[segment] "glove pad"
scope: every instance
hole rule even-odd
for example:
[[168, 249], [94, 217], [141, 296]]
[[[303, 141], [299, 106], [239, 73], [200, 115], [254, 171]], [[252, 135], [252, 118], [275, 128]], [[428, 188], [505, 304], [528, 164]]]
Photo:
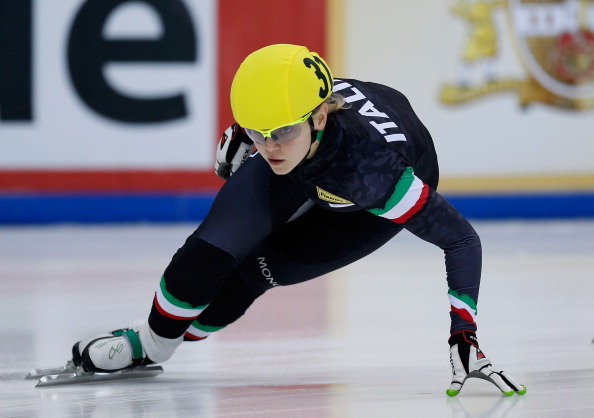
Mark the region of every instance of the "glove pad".
[[456, 396], [460, 391], [468, 378], [479, 378], [490, 382], [500, 389], [504, 396], [510, 396], [514, 394], [522, 395], [527, 392], [525, 386], [519, 384], [510, 376], [506, 372], [493, 369], [490, 361], [479, 348], [478, 341], [474, 332], [469, 330], [465, 330], [452, 334], [448, 341], [450, 348], [450, 360], [453, 376], [450, 388], [445, 392], [449, 396]]
[[234, 174], [237, 170], [253, 152], [254, 147], [253, 143], [241, 127], [236, 123], [228, 128], [223, 134], [217, 146], [216, 151], [215, 173], [220, 177], [226, 180]]

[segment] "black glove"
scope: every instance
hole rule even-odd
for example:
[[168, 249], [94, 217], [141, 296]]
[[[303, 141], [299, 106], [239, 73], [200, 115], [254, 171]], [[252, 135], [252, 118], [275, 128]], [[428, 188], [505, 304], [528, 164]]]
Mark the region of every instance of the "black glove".
[[220, 177], [226, 180], [237, 171], [237, 170], [253, 152], [254, 147], [253, 143], [242, 128], [237, 123], [233, 123], [223, 134], [217, 146], [216, 152], [215, 173]]
[[491, 362], [482, 352], [479, 348], [478, 342], [475, 333], [469, 330], [462, 330], [451, 335], [448, 341], [450, 348], [450, 361], [452, 369], [453, 377], [450, 388], [445, 392], [449, 396], [456, 396], [460, 391], [467, 378], [478, 378], [486, 380], [498, 387], [505, 396], [511, 396], [515, 393], [521, 395], [526, 394], [526, 387], [518, 383], [510, 376], [506, 372], [493, 369]]

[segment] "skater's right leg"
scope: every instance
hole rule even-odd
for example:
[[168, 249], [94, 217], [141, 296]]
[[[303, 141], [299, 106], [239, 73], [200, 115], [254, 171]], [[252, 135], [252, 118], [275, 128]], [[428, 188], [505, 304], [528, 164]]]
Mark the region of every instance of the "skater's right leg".
[[231, 255], [205, 242], [194, 233], [176, 253], [166, 270], [156, 291], [148, 321], [144, 321], [124, 330], [119, 330], [89, 338], [75, 344], [73, 348], [73, 361], [78, 365], [82, 365], [87, 371], [102, 372], [111, 372], [146, 364], [163, 362], [168, 360], [183, 340], [183, 335], [190, 325], [216, 295], [223, 280], [237, 263]]
[[169, 358], [182, 341], [185, 332], [200, 313], [213, 301], [225, 279], [230, 276], [238, 261], [243, 258], [275, 229], [287, 222], [308, 200], [286, 176], [274, 176], [267, 163], [260, 157], [250, 159], [227, 181], [218, 194], [205, 220], [177, 252], [166, 269], [155, 294], [148, 322], [131, 328], [130, 332], [104, 334], [75, 344], [73, 359], [90, 370], [114, 371], [133, 366], [138, 363], [163, 362]]
[[166, 270], [156, 291], [148, 321], [152, 330], [159, 336], [172, 339], [182, 336], [193, 320], [204, 310], [217, 294], [223, 281], [230, 273], [236, 264], [236, 258], [201, 239], [195, 232], [187, 239], [185, 244], [175, 254]]

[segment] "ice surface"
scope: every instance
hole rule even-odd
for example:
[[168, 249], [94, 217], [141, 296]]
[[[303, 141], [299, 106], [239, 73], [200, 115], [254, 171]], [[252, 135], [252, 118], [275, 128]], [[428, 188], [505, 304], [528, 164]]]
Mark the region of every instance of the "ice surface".
[[348, 417], [413, 417], [426, 418], [507, 417], [594, 417], [594, 238], [594, 221], [540, 222], [475, 222], [483, 243], [484, 265], [478, 317], [480, 346], [497, 368], [504, 369], [529, 388], [524, 397], [505, 398], [485, 381], [470, 380], [457, 398], [449, 399], [445, 394], [451, 376], [448, 353], [449, 308], [442, 251], [404, 232], [370, 257], [327, 276], [299, 285], [271, 290], [259, 300], [241, 320], [204, 341], [184, 344], [169, 362], [163, 364], [165, 372], [157, 377], [141, 380], [41, 388], [35, 388], [35, 381], [23, 379], [30, 369], [64, 365], [73, 342], [88, 335], [126, 326], [148, 314], [154, 290], [171, 256], [196, 226], [188, 225], [1, 227], [0, 237], [0, 416], [5, 417]]

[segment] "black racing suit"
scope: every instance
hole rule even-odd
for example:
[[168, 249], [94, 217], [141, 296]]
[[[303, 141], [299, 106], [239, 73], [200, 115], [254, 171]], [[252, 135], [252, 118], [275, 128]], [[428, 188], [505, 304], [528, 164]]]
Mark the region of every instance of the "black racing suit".
[[[375, 251], [404, 228], [421, 238], [443, 249], [451, 304], [451, 332], [467, 329], [476, 330], [475, 318], [481, 271], [481, 247], [479, 238], [469, 222], [437, 192], [439, 173], [436, 154], [430, 134], [418, 118], [404, 95], [393, 89], [379, 84], [344, 79], [335, 81], [334, 89], [346, 98], [349, 107], [329, 115], [320, 146], [313, 158], [306, 160], [287, 175], [275, 175], [260, 154], [253, 155], [221, 188], [206, 219], [177, 252], [164, 273], [149, 319], [150, 326], [158, 335], [173, 339], [185, 333], [188, 339], [199, 339], [237, 320], [258, 296], [274, 286], [296, 284], [334, 271]], [[202, 331], [199, 336], [187, 332], [191, 327]]]

